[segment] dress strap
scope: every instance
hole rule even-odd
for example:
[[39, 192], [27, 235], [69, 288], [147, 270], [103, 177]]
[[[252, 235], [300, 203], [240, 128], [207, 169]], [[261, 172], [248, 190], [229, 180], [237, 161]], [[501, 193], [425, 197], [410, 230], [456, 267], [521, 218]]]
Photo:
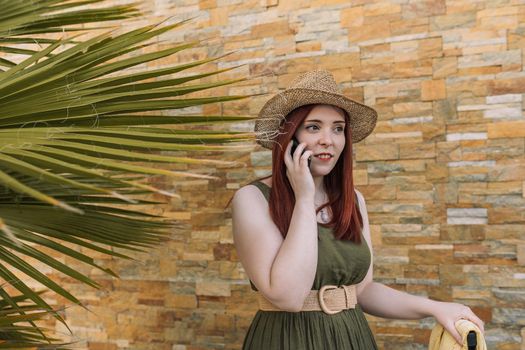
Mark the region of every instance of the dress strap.
[[263, 194], [267, 201], [269, 201], [270, 191], [270, 187], [264, 183], [258, 180], [252, 182], [249, 184], [256, 186]]

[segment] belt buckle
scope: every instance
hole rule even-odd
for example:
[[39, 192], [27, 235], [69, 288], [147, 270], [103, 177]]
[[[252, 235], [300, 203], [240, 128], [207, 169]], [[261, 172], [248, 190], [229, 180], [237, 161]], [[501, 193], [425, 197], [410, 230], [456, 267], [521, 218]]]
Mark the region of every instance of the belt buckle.
[[330, 315], [338, 313], [342, 311], [343, 311], [343, 309], [339, 310], [330, 310], [326, 305], [323, 298], [324, 292], [327, 290], [336, 289], [341, 288], [335, 285], [326, 285], [321, 287], [318, 293], [318, 297], [320, 306], [322, 311]]

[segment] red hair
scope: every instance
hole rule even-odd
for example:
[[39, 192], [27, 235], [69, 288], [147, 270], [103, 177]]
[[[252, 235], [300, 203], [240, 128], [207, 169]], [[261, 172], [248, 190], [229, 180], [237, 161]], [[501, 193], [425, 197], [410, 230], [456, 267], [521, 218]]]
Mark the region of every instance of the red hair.
[[[352, 142], [351, 129], [348, 125], [349, 117], [346, 111], [337, 107], [333, 107], [344, 113], [346, 125], [345, 130], [346, 144], [334, 168], [323, 180], [329, 202], [319, 208], [317, 212], [329, 205], [333, 214], [331, 221], [322, 225], [332, 228], [337, 239], [353, 241], [360, 244], [363, 220], [358, 208], [355, 195], [353, 181]], [[309, 104], [297, 108], [288, 114], [281, 126], [272, 151], [272, 185], [269, 200], [270, 215], [285, 239], [288, 231], [295, 203], [295, 198], [293, 190], [286, 175], [286, 166], [284, 162], [284, 151], [294, 135], [297, 129], [304, 121], [316, 104]]]

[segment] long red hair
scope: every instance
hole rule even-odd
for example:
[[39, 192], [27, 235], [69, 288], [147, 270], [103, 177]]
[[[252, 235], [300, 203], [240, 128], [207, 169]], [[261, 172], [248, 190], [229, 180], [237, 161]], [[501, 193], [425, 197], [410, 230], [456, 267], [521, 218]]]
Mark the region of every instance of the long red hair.
[[[349, 117], [345, 110], [333, 106], [344, 113], [346, 123], [345, 132], [346, 144], [333, 170], [323, 178], [324, 184], [329, 200], [326, 204], [320, 207], [317, 212], [329, 205], [333, 214], [331, 221], [322, 225], [332, 228], [337, 239], [353, 241], [360, 244], [363, 220], [358, 208], [355, 195], [353, 181], [352, 140], [351, 128], [349, 126]], [[316, 104], [309, 104], [297, 108], [290, 112], [281, 126], [272, 151], [272, 185], [269, 200], [270, 215], [285, 239], [288, 231], [295, 203], [294, 193], [286, 174], [286, 166], [284, 162], [284, 152], [288, 144], [292, 139], [297, 129], [304, 121]]]

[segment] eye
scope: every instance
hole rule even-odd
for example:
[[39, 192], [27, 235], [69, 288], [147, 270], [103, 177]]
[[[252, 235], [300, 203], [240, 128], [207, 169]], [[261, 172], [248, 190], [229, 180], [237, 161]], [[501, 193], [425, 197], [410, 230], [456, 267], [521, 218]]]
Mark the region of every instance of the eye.
[[304, 128], [307, 130], [317, 130], [319, 129], [317, 125], [309, 125]]
[[339, 132], [344, 132], [344, 127], [340, 126], [338, 127], [336, 127], [336, 131]]

